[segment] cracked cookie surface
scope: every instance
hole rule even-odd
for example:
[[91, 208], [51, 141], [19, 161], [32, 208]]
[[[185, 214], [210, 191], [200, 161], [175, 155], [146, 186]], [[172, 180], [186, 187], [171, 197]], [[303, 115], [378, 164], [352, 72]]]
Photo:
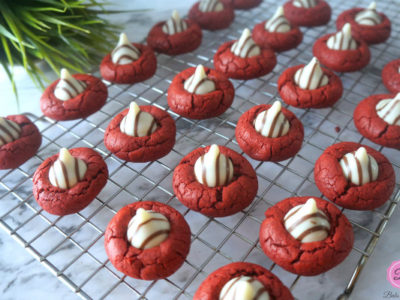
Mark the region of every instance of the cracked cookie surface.
[[400, 91], [400, 74], [399, 70], [400, 66], [400, 59], [396, 59], [386, 64], [382, 71], [382, 80], [384, 84], [389, 91], [393, 93], [399, 93]]

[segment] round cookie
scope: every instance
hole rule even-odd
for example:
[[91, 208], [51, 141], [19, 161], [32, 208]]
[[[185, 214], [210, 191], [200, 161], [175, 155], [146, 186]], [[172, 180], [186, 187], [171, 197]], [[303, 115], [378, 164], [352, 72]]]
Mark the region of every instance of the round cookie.
[[353, 117], [354, 123], [360, 133], [365, 137], [377, 144], [393, 148], [400, 150], [400, 126], [396, 125], [392, 125], [386, 122], [377, 114], [376, 105], [383, 99], [389, 99], [393, 98], [393, 95], [387, 94], [381, 94], [379, 95], [373, 95], [366, 98], [359, 103], [354, 111]]
[[[126, 275], [137, 279], [148, 280], [154, 280], [168, 277], [176, 271], [183, 263], [189, 252], [191, 235], [189, 226], [182, 215], [176, 210], [168, 205], [157, 202], [144, 201], [130, 204], [119, 210], [109, 223], [105, 232], [105, 248], [107, 255], [114, 267]], [[157, 246], [147, 249], [140, 249], [132, 246], [127, 237], [127, 230], [129, 222], [136, 215], [136, 211], [141, 208], [162, 214], [167, 218], [170, 224], [170, 229], [167, 238]]]
[[236, 152], [226, 147], [219, 146], [220, 152], [231, 160], [234, 168], [232, 181], [228, 184], [223, 186], [209, 187], [200, 183], [196, 178], [194, 168], [197, 159], [209, 150], [210, 146], [203, 148], [199, 148], [193, 151], [184, 157], [175, 169], [173, 175], [173, 189], [176, 196], [184, 205], [207, 216], [214, 217], [222, 217], [234, 214], [249, 206], [256, 195], [258, 187], [258, 182], [256, 174], [249, 162], [242, 156]]
[[[315, 182], [320, 191], [330, 200], [336, 204], [345, 208], [360, 210], [371, 210], [384, 204], [390, 197], [394, 189], [395, 181], [395, 176], [393, 168], [388, 159], [379, 152], [367, 146], [352, 142], [341, 142], [328, 147], [318, 159], [315, 164], [314, 173]], [[368, 154], [372, 156], [376, 161], [378, 165], [378, 175], [377, 179], [368, 183], [359, 186], [355, 185], [346, 178], [339, 162], [345, 154], [355, 151], [361, 146], [365, 148]]]
[[211, 300], [220, 299], [220, 293], [225, 284], [234, 278], [241, 276], [248, 276], [257, 280], [263, 284], [271, 299], [278, 300], [292, 300], [294, 299], [287, 287], [283, 285], [279, 278], [266, 269], [256, 264], [245, 262], [234, 262], [220, 268], [211, 273], [201, 284], [195, 294], [193, 300]]
[[0, 170], [9, 169], [13, 169], [18, 167], [35, 155], [40, 146], [42, 141], [42, 137], [38, 129], [26, 116], [22, 115], [10, 115], [4, 118], [11, 121], [12, 121], [19, 125], [20, 129], [21, 129], [19, 138], [15, 140], [0, 146]]
[[221, 73], [209, 68], [204, 68], [208, 78], [214, 81], [216, 90], [205, 94], [196, 94], [188, 92], [184, 87], [184, 82], [195, 73], [196, 68], [192, 67], [184, 70], [175, 76], [168, 90], [168, 94], [167, 98], [169, 107], [175, 112], [182, 116], [193, 119], [205, 119], [218, 116], [225, 112], [232, 104], [235, 92], [232, 83]]
[[199, 25], [202, 29], [211, 30], [217, 30], [227, 28], [233, 21], [235, 16], [233, 8], [228, 4], [224, 2], [224, 9], [220, 11], [212, 11], [204, 12], [199, 10], [199, 6], [200, 2], [196, 2], [191, 8], [189, 12], [188, 17]]
[[239, 118], [235, 133], [237, 141], [241, 149], [247, 154], [254, 159], [264, 161], [280, 161], [285, 160], [295, 155], [300, 149], [303, 141], [304, 131], [301, 121], [290, 111], [282, 107], [282, 112], [291, 125], [287, 134], [276, 138], [265, 137], [255, 130], [254, 121], [258, 115], [260, 113], [270, 108], [272, 106], [263, 104], [254, 107], [247, 111]]
[[367, 66], [370, 60], [370, 51], [367, 45], [364, 41], [354, 38], [358, 45], [357, 49], [353, 50], [334, 50], [327, 47], [327, 40], [336, 33], [325, 35], [317, 40], [313, 47], [313, 52], [314, 56], [318, 58], [320, 62], [329, 68], [337, 72], [350, 72], [357, 71]]
[[108, 94], [107, 88], [100, 79], [90, 75], [84, 74], [71, 75], [76, 79], [82, 81], [87, 85], [84, 91], [73, 98], [65, 101], [58, 99], [54, 94], [55, 89], [60, 79], [53, 82], [50, 86], [46, 88], [40, 100], [40, 106], [44, 115], [55, 120], [61, 121], [66, 120], [73, 120], [86, 117], [98, 111], [105, 104]]
[[331, 8], [329, 4], [325, 1], [321, 0], [316, 0], [317, 4], [315, 7], [307, 8], [294, 6], [291, 0], [285, 3], [284, 6], [285, 15], [291, 24], [298, 26], [304, 26], [308, 27], [321, 26], [326, 24], [330, 21], [331, 15]]
[[190, 52], [196, 49], [200, 46], [202, 39], [202, 32], [200, 26], [196, 23], [191, 20], [185, 19], [188, 28], [185, 31], [170, 35], [163, 32], [162, 28], [165, 22], [160, 22], [155, 25], [150, 31], [147, 37], [147, 43], [151, 48], [157, 52], [166, 54], [171, 55], [176, 55], [185, 53]]
[[399, 93], [400, 91], [400, 59], [396, 59], [386, 64], [382, 71], [382, 80], [384, 84], [389, 91], [393, 93]]
[[356, 22], [355, 18], [358, 13], [364, 10], [363, 8], [352, 8], [354, 9], [347, 10], [341, 13], [338, 17], [336, 21], [336, 26], [339, 31], [346, 23], [350, 23], [352, 27], [352, 32], [355, 37], [359, 39], [363, 40], [368, 44], [376, 44], [385, 42], [389, 38], [391, 31], [391, 23], [385, 14], [379, 13], [380, 17], [382, 18], [382, 22], [380, 24], [369, 26], [371, 25], [363, 25]]
[[74, 148], [69, 151], [75, 157], [83, 160], [87, 166], [87, 170], [82, 180], [77, 182], [71, 189], [63, 189], [52, 185], [49, 179], [49, 172], [51, 167], [58, 158], [59, 154], [54, 155], [46, 159], [38, 168], [34, 174], [33, 179], [33, 193], [36, 200], [41, 207], [46, 211], [52, 214], [61, 216], [71, 214], [78, 212], [89, 205], [107, 183], [108, 175], [108, 169], [102, 157], [94, 150], [87, 148]]
[[342, 262], [351, 251], [354, 241], [354, 236], [351, 224], [346, 217], [336, 206], [320, 198], [312, 197], [316, 202], [318, 209], [322, 211], [328, 218], [330, 225], [330, 229], [326, 238], [322, 240], [313, 242], [302, 242], [294, 238], [285, 227], [284, 222], [284, 218], [289, 211], [294, 207], [305, 203], [310, 197], [291, 197], [283, 200], [268, 209], [265, 213], [265, 219], [262, 223], [260, 229], [260, 244], [266, 255], [278, 265], [287, 270], [298, 275], [311, 276], [317, 275], [327, 271]]
[[157, 60], [153, 51], [151, 48], [145, 45], [136, 43], [132, 43], [141, 53], [139, 59], [128, 64], [114, 64], [111, 57], [110, 53], [105, 56], [102, 61], [100, 67], [100, 71], [101, 75], [105, 80], [116, 83], [127, 84], [131, 84], [143, 81], [152, 77], [156, 71], [157, 65]]
[[241, 9], [245, 10], [253, 8], [261, 4], [262, 0], [222, 0], [223, 3], [229, 4], [235, 8], [236, 9]]
[[311, 90], [302, 89], [295, 83], [294, 77], [297, 71], [306, 65], [298, 65], [287, 69], [282, 73], [278, 80], [278, 91], [284, 102], [292, 106], [302, 108], [323, 108], [333, 106], [341, 97], [343, 92], [343, 88], [341, 80], [338, 76], [328, 69], [322, 68], [325, 75], [330, 79], [327, 85]]
[[132, 162], [144, 162], [153, 161], [166, 155], [171, 151], [175, 143], [176, 126], [174, 121], [170, 115], [165, 111], [154, 106], [148, 105], [150, 106], [140, 106], [140, 110], [151, 114], [155, 121], [158, 127], [154, 132], [147, 136], [130, 136], [122, 132], [121, 133], [120, 124], [123, 119], [128, 113], [129, 109], [126, 109], [112, 119], [105, 132], [104, 139], [104, 143], [108, 150], [121, 159]]

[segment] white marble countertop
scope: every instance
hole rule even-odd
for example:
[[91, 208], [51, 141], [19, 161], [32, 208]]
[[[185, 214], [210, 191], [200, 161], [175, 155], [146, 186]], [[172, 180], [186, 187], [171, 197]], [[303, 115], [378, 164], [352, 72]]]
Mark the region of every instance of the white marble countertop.
[[[37, 261], [8, 235], [0, 229], [0, 279], [0, 287], [1, 299], [77, 299], [78, 297]], [[362, 273], [356, 286], [351, 298], [357, 300], [372, 299], [399, 298], [400, 291], [392, 287], [386, 279], [386, 271], [392, 262], [400, 259], [400, 241], [398, 231], [400, 227], [400, 209], [397, 209], [389, 222], [385, 233], [379, 241], [375, 250]], [[135, 36], [136, 41], [142, 40], [148, 32], [150, 26], [156, 22], [168, 18], [171, 9], [165, 10], [165, 0], [149, 1], [138, 0], [134, 1], [122, 0], [113, 0], [113, 7], [131, 9], [152, 8], [151, 12], [123, 14], [117, 17], [112, 16], [113, 20], [122, 24], [129, 24], [126, 30], [129, 36]], [[17, 81], [21, 88], [20, 93], [21, 111], [34, 113], [40, 115], [38, 100], [42, 92], [31, 83], [24, 72], [18, 70]], [[2, 115], [17, 113], [17, 107], [11, 99], [13, 96], [4, 73], [0, 72], [0, 105], [2, 105]], [[168, 2], [168, 7], [176, 7], [183, 15], [195, 0], [188, 0], [184, 1], [174, 0]], [[314, 287], [318, 288], [318, 281]], [[321, 299], [329, 299], [322, 296]]]

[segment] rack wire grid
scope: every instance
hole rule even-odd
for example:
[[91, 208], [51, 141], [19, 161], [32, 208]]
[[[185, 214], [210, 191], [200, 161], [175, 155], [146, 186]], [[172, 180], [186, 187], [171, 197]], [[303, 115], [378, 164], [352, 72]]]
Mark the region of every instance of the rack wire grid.
[[[236, 89], [236, 95], [232, 106], [221, 116], [207, 120], [196, 121], [181, 117], [167, 108], [166, 91], [174, 76], [183, 69], [201, 64], [211, 67], [213, 55], [222, 42], [238, 38], [244, 27], [251, 27], [271, 15], [278, 4], [273, 0], [267, 0], [257, 8], [247, 11], [236, 11], [235, 21], [228, 29], [215, 32], [204, 32], [202, 46], [194, 52], [174, 57], [158, 54], [158, 71], [150, 80], [132, 85], [108, 84], [109, 99], [102, 109], [88, 118], [74, 121], [56, 122], [43, 116], [29, 115], [42, 132], [43, 143], [36, 156], [17, 169], [0, 172], [0, 226], [52, 273], [83, 299], [158, 299], [191, 299], [199, 285], [210, 272], [233, 261], [245, 261], [257, 263], [271, 270], [290, 288], [297, 299], [345, 299], [352, 291], [359, 275], [372, 253], [400, 199], [399, 184], [396, 185], [394, 196], [383, 206], [372, 211], [342, 210], [354, 226], [355, 244], [348, 258], [337, 267], [319, 276], [305, 277], [294, 275], [276, 265], [264, 255], [258, 242], [258, 231], [266, 209], [286, 197], [306, 195], [322, 196], [314, 184], [313, 169], [315, 161], [327, 146], [340, 141], [354, 141], [366, 144], [382, 152], [393, 164], [395, 171], [399, 177], [400, 159], [397, 150], [380, 147], [363, 138], [353, 126], [352, 113], [358, 101], [371, 94], [387, 92], [381, 82], [380, 71], [386, 63], [396, 58], [393, 54], [400, 48], [399, 29], [400, 8], [394, 1], [379, 1], [379, 10], [384, 11], [393, 22], [391, 38], [386, 43], [372, 46], [372, 61], [363, 71], [340, 75], [344, 85], [344, 96], [331, 109], [302, 109], [290, 108], [305, 125], [305, 138], [301, 151], [294, 157], [278, 163], [255, 161], [243, 153], [234, 139], [235, 126], [239, 116], [253, 106], [278, 100], [277, 82], [279, 76], [286, 67], [308, 62], [312, 57], [311, 49], [315, 39], [326, 33], [335, 31], [334, 21], [340, 12], [358, 4], [366, 7], [367, 1], [329, 1], [334, 11], [329, 26], [304, 29], [304, 40], [298, 48], [278, 55], [278, 63], [272, 73], [257, 79], [245, 81], [232, 80]], [[129, 203], [142, 200], [152, 200], [169, 204], [181, 212], [189, 224], [192, 232], [190, 253], [181, 268], [166, 280], [142, 281], [125, 276], [112, 266], [104, 251], [104, 231], [109, 221], [118, 210]], [[172, 173], [181, 158], [194, 149], [213, 143], [227, 146], [245, 155], [256, 171], [260, 182], [257, 196], [249, 207], [233, 216], [222, 218], [208, 218], [183, 206], [174, 196], [172, 188]], [[108, 166], [110, 175], [107, 185], [91, 204], [79, 213], [62, 217], [49, 214], [38, 206], [32, 194], [32, 175], [44, 159], [58, 152], [60, 147], [82, 147], [93, 148], [102, 154]], [[133, 100], [141, 104], [151, 104], [167, 110], [174, 117], [177, 127], [176, 143], [171, 153], [156, 161], [148, 163], [126, 163], [108, 152], [103, 143], [104, 131], [111, 119]]]

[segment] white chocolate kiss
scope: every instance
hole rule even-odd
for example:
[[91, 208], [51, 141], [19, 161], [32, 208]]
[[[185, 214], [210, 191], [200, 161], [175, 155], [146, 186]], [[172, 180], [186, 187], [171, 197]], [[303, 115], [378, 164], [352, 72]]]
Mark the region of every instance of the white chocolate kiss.
[[372, 2], [367, 9], [365, 9], [361, 11], [355, 16], [355, 20], [358, 24], [370, 26], [373, 26], [381, 23], [382, 20], [380, 15], [377, 13], [376, 8], [376, 3]]
[[254, 121], [255, 130], [265, 137], [274, 138], [283, 136], [287, 134], [290, 128], [290, 125], [287, 119], [284, 115], [281, 110], [282, 107], [280, 101], [275, 101], [272, 106], [268, 109], [258, 114]]
[[343, 172], [346, 178], [354, 184], [359, 186], [376, 180], [378, 176], [378, 172], [379, 168], [375, 158], [369, 155], [364, 147], [360, 147], [357, 151], [348, 153], [344, 155], [340, 162]]
[[20, 126], [16, 123], [12, 121], [5, 118], [0, 117], [0, 147], [6, 144], [16, 140], [20, 137], [21, 131], [21, 130]]
[[115, 64], [122, 65], [131, 63], [139, 58], [141, 54], [139, 50], [130, 42], [126, 34], [121, 32], [120, 36], [119, 41], [116, 48], [112, 51], [111, 55], [112, 61]]
[[84, 178], [87, 170], [87, 166], [84, 161], [71, 155], [69, 151], [65, 148], [61, 148], [58, 159], [54, 162], [49, 171], [49, 178], [50, 182], [53, 186], [58, 187], [62, 189], [69, 189], [76, 185], [80, 181]]
[[269, 300], [270, 298], [268, 292], [263, 284], [258, 280], [254, 278], [247, 276], [238, 276], [240, 277], [235, 277], [230, 280], [223, 286], [219, 295], [219, 300]]
[[247, 28], [246, 27], [243, 31], [239, 40], [235, 41], [231, 47], [231, 52], [235, 54], [235, 55], [243, 58], [252, 57], [260, 54], [261, 50], [259, 46], [255, 43], [251, 36], [251, 31]]
[[333, 50], [352, 50], [357, 49], [357, 43], [353, 38], [351, 32], [351, 27], [350, 23], [346, 23], [340, 31], [329, 37], [327, 41], [327, 47]]
[[231, 159], [223, 154], [221, 154], [218, 146], [214, 144], [209, 148], [208, 152], [198, 158], [195, 164], [194, 169], [195, 176], [198, 182], [209, 187], [213, 187], [226, 185], [232, 180], [234, 168]]
[[400, 93], [399, 93], [392, 99], [385, 99], [378, 102], [376, 106], [376, 110], [379, 117], [381, 118], [387, 123], [391, 125], [395, 125], [400, 126]]
[[294, 207], [288, 211], [284, 218], [284, 225], [287, 231], [296, 239], [303, 243], [315, 242], [324, 240], [328, 236], [330, 228], [330, 224], [328, 219], [326, 215], [322, 210], [318, 209], [315, 199], [309, 198], [305, 204], [299, 205]]
[[268, 20], [265, 24], [265, 29], [270, 32], [278, 32], [283, 33], [288, 32], [291, 30], [291, 26], [289, 22], [285, 16], [283, 6], [279, 6], [276, 11], [272, 18]]
[[187, 78], [185, 82], [184, 83], [184, 89], [190, 93], [198, 94], [203, 95], [201, 94], [206, 94], [210, 92], [215, 91], [216, 87], [214, 81], [208, 78], [203, 66], [202, 65], [198, 65], [195, 70], [194, 74]]
[[201, 0], [198, 7], [201, 12], [218, 12], [223, 10], [224, 8], [223, 4], [218, 0]]
[[147, 112], [141, 111], [139, 106], [135, 102], [131, 102], [128, 113], [122, 120], [120, 124], [120, 131], [130, 136], [137, 137], [149, 136], [152, 133], [157, 129], [157, 124], [153, 116]]
[[317, 3], [316, 0], [293, 0], [292, 4], [297, 7], [310, 8], [315, 7]]
[[170, 230], [171, 226], [169, 221], [163, 214], [141, 208], [138, 208], [136, 212], [135, 216], [131, 219], [128, 225], [127, 234], [127, 238], [131, 245], [136, 248], [141, 249], [147, 249], [152, 248], [161, 244], [168, 237]]
[[324, 73], [317, 58], [314, 57], [307, 65], [297, 70], [294, 76], [294, 80], [297, 85], [302, 89], [311, 90], [319, 88], [328, 84], [329, 80], [328, 76], [324, 74]]
[[75, 97], [80, 94], [85, 90], [87, 86], [85, 82], [75, 79], [68, 71], [68, 70], [63, 68], [62, 70], [61, 68], [61, 74], [60, 78], [61, 78], [57, 84], [54, 91], [54, 95], [60, 100], [62, 101], [66, 101]]
[[162, 28], [162, 31], [167, 34], [171, 35], [185, 31], [187, 29], [187, 25], [185, 21], [181, 19], [177, 11], [175, 9], [172, 14], [172, 17], [166, 21]]

